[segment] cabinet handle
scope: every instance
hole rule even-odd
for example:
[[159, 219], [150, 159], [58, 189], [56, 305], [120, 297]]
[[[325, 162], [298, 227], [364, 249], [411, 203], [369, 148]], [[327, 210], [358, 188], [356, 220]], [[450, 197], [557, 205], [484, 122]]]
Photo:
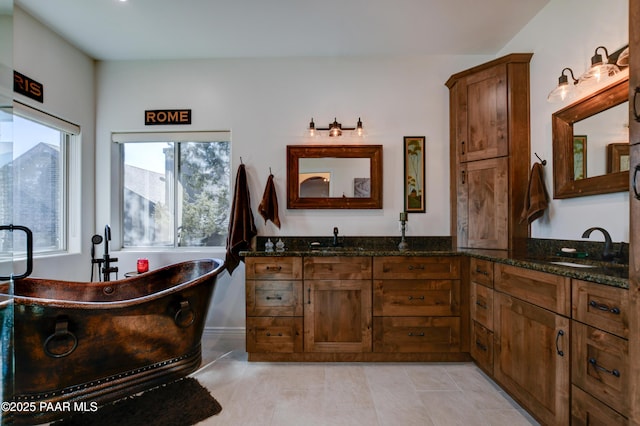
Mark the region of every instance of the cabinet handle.
[[282, 270], [282, 267], [280, 266], [266, 266], [266, 270], [268, 271], [275, 270], [273, 271], [278, 271]]
[[606, 304], [601, 304], [593, 300], [589, 302], [589, 306], [593, 307], [599, 310], [612, 313], [612, 314], [619, 315], [620, 313], [620, 309], [616, 307], [609, 308]]
[[309, 286], [308, 291], [308, 304], [311, 304], [311, 290]]
[[488, 309], [488, 307], [486, 303], [482, 303], [478, 301], [476, 301], [476, 305], [484, 309]]
[[490, 274], [486, 271], [483, 271], [477, 268], [475, 271], [475, 272], [483, 275], [487, 276]]
[[465, 141], [461, 141], [461, 155], [465, 155]]
[[408, 336], [412, 337], [416, 336], [414, 337], [424, 337], [426, 333], [422, 332], [414, 334], [413, 332], [410, 332], [409, 331]]
[[267, 295], [266, 300], [282, 300], [282, 296], [278, 295], [276, 295], [272, 297]]
[[[270, 334], [272, 333], [268, 332], [266, 334], [267, 337], [269, 337], [272, 335]], [[282, 333], [278, 333], [277, 335], [278, 337], [282, 337]]]
[[475, 343], [478, 348], [483, 351], [486, 352], [488, 351], [488, 347], [487, 346], [482, 344], [480, 341], [476, 340], [476, 342]]
[[640, 170], [640, 165], [636, 165], [634, 170], [632, 186], [633, 187], [634, 195], [636, 199], [640, 200], [640, 194], [638, 191], [636, 183], [637, 177], [637, 175]]
[[565, 334], [563, 330], [559, 330], [557, 334], [555, 343], [557, 352], [558, 355], [563, 356], [564, 356], [564, 351], [561, 350], [558, 345], [559, 339], [559, 338]]
[[620, 377], [620, 373], [618, 369], [609, 370], [599, 365], [598, 364], [596, 359], [594, 358], [589, 358], [588, 361], [595, 369], [612, 375], [615, 377]]
[[636, 100], [638, 95], [640, 92], [640, 87], [636, 87], [634, 92], [633, 101], [633, 111], [634, 119], [639, 122], [640, 122], [640, 116], [638, 113]]
[[410, 270], [415, 270], [413, 269], [421, 270], [425, 270], [425, 266], [423, 265], [413, 266], [415, 265], [409, 265], [408, 268]]
[[461, 178], [462, 184], [465, 184], [466, 182], [466, 171], [464, 170], [462, 170], [461, 174]]
[[[420, 296], [415, 299], [417, 299], [424, 300], [425, 298], [425, 296]], [[408, 296], [409, 301], [410, 300], [412, 300], [415, 298], [412, 296]]]

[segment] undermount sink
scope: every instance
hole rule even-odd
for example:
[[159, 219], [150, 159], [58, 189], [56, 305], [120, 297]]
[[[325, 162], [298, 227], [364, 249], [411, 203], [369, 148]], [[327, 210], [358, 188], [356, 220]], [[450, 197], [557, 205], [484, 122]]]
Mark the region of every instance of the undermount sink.
[[578, 263], [563, 261], [552, 261], [548, 263], [550, 263], [555, 265], [571, 267], [580, 268], [595, 268], [596, 266], [594, 265]]

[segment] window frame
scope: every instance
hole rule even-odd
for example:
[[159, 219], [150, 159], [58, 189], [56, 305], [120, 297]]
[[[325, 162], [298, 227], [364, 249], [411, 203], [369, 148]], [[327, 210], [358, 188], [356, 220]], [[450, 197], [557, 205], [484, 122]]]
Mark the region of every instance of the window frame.
[[[178, 181], [174, 178], [173, 185], [174, 197], [171, 209], [174, 223], [173, 230], [173, 244], [165, 246], [124, 246], [124, 176], [125, 172], [124, 161], [124, 146], [128, 143], [141, 143], [160, 142], [173, 144], [174, 158], [180, 158], [180, 143], [201, 143], [224, 142], [231, 144], [231, 132], [227, 130], [214, 130], [212, 131], [163, 131], [141, 132], [115, 132], [111, 133], [112, 149], [112, 173], [112, 197], [117, 197], [117, 202], [112, 203], [111, 217], [117, 217], [117, 239], [111, 243], [124, 251], [208, 251], [223, 248], [225, 246], [178, 246], [178, 239], [177, 213], [178, 205]], [[177, 177], [180, 170], [180, 161], [174, 161], [173, 168], [173, 174]], [[229, 192], [231, 192], [231, 171], [230, 169], [229, 184]]]
[[[61, 241], [58, 247], [44, 250], [34, 250], [34, 258], [65, 254], [80, 253], [80, 232], [82, 220], [81, 207], [81, 127], [73, 123], [23, 103], [13, 100], [13, 115], [18, 117], [53, 129], [61, 133], [60, 144], [61, 168], [60, 174], [63, 180], [58, 208], [60, 217], [59, 221]], [[14, 217], [14, 223], [19, 224], [19, 219]]]

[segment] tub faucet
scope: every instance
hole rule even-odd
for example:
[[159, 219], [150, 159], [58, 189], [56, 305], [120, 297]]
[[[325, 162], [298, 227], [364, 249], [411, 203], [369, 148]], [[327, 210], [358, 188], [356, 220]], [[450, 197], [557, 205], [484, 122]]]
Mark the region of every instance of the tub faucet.
[[110, 281], [110, 277], [111, 273], [116, 273], [116, 280], [117, 278], [118, 267], [111, 266], [111, 263], [115, 263], [119, 260], [116, 258], [112, 258], [109, 254], [109, 242], [111, 239], [111, 231], [109, 225], [105, 225], [104, 236], [104, 252], [102, 261], [103, 265], [102, 269], [103, 277], [103, 281]]
[[612, 260], [617, 256], [612, 250], [612, 240], [610, 234], [604, 228], [598, 227], [592, 227], [583, 232], [582, 238], [589, 238], [590, 234], [595, 230], [600, 231], [604, 236], [605, 240], [605, 244], [602, 255], [602, 260]]

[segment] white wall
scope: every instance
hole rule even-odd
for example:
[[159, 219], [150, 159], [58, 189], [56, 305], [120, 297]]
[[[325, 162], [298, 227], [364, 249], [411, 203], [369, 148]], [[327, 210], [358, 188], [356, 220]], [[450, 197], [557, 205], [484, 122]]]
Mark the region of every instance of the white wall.
[[[577, 77], [589, 68], [590, 60], [598, 46], [605, 46], [610, 53], [628, 44], [628, 0], [552, 0], [515, 38], [502, 49], [502, 54], [518, 51], [534, 52], [530, 68], [531, 76], [531, 147], [532, 163], [536, 160], [534, 152], [547, 160], [545, 180], [551, 196], [553, 191], [552, 169], [553, 165], [551, 115], [569, 103], [547, 103], [546, 96], [557, 84], [562, 68], [571, 67]], [[532, 237], [543, 238], [580, 239], [583, 231], [592, 226], [603, 226], [610, 232], [614, 241], [629, 241], [629, 192], [618, 193], [552, 201], [545, 216], [532, 224]]]

